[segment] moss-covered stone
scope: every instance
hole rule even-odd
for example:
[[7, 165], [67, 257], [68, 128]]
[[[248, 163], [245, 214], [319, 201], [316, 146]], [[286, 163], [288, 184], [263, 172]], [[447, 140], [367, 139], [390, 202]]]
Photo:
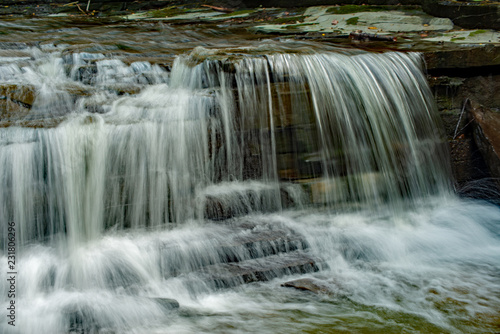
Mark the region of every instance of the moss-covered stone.
[[359, 19], [359, 17], [353, 17], [346, 20], [347, 25], [356, 25], [358, 23]]

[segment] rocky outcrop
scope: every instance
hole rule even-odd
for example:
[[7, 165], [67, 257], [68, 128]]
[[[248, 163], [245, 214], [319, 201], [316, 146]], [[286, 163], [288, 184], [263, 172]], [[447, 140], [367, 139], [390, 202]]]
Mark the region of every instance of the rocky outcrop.
[[424, 56], [429, 74], [428, 80], [440, 112], [448, 140], [454, 177], [457, 189], [468, 188], [468, 184], [491, 177], [490, 171], [496, 167], [486, 167], [495, 161], [488, 156], [487, 141], [477, 139], [483, 138], [477, 126], [473, 128], [473, 121], [477, 118], [469, 112], [471, 103], [475, 105], [480, 105], [487, 109], [494, 109], [500, 107], [500, 97], [498, 93], [500, 89], [500, 50], [498, 46], [489, 45], [487, 46], [471, 47], [447, 50], [435, 50], [424, 52]]

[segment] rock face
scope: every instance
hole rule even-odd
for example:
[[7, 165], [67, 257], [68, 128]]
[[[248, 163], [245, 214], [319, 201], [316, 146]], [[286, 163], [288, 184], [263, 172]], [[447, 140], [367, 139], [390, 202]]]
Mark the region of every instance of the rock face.
[[493, 177], [500, 178], [500, 112], [478, 106], [471, 108], [471, 113], [474, 119], [474, 140], [488, 165], [490, 171]]
[[[469, 111], [476, 110], [469, 105], [480, 105], [487, 109], [494, 109], [500, 107], [500, 97], [497, 93], [500, 89], [499, 53], [500, 47], [492, 45], [480, 47], [470, 47], [447, 50], [436, 50], [424, 52], [424, 56], [429, 74], [428, 79], [440, 113], [448, 140], [454, 177], [457, 189], [467, 187], [471, 183], [491, 176], [492, 172], [496, 167], [487, 165], [495, 162], [489, 156], [490, 149], [486, 149], [488, 141], [478, 139], [484, 137], [480, 132], [481, 126], [473, 126], [473, 121], [478, 124], [477, 118]], [[490, 121], [490, 117], [485, 117], [482, 122], [487, 126]]]

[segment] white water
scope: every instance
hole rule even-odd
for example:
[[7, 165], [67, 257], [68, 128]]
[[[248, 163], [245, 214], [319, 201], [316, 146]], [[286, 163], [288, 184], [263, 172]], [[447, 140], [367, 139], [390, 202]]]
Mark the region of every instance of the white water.
[[[500, 212], [496, 206], [456, 198], [451, 192], [447, 161], [432, 100], [417, 54], [276, 54], [246, 57], [229, 62], [224, 52], [201, 49], [176, 60], [171, 73], [145, 62], [126, 63], [97, 54], [74, 54], [70, 57], [32, 50], [34, 60], [0, 63], [1, 83], [32, 85], [38, 93], [29, 114], [10, 127], [0, 128], [0, 219], [3, 225], [1, 263], [6, 263], [6, 222], [16, 222], [18, 271], [16, 328], [1, 322], [2, 333], [63, 333], [71, 330], [108, 333], [172, 333], [406, 332], [485, 332], [498, 330], [500, 303]], [[319, 259], [320, 272], [297, 275], [220, 290], [201, 268], [234, 258], [241, 262], [257, 257], [237, 241], [261, 232], [290, 234], [292, 229], [299, 232], [308, 245], [306, 253]], [[298, 277], [316, 277], [328, 288], [326, 293], [316, 294], [279, 287], [282, 282]], [[1, 309], [8, 308], [6, 270], [0, 275]], [[174, 298], [181, 304], [180, 310], [164, 309], [155, 298]], [[207, 205], [224, 218], [237, 216], [225, 222], [207, 221]], [[270, 255], [264, 244], [256, 244], [258, 256]], [[283, 183], [278, 179], [291, 170], [298, 174]], [[46, 125], [36, 128], [21, 125], [36, 121]], [[286, 245], [302, 250], [303, 243]], [[95, 63], [89, 73], [81, 70]], [[137, 88], [141, 93], [127, 94]]]

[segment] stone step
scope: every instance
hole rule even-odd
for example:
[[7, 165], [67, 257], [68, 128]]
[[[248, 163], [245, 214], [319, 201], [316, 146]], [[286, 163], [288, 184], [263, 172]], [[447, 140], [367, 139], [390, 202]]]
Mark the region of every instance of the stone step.
[[229, 188], [226, 183], [210, 186], [198, 194], [205, 218], [214, 221], [226, 220], [230, 218], [239, 217], [256, 212], [272, 212], [297, 205], [302, 200], [301, 195], [301, 187], [295, 184], [289, 183], [283, 183], [279, 184], [259, 182], [239, 182], [237, 186], [234, 181]]
[[190, 244], [166, 243], [161, 246], [160, 264], [162, 275], [166, 278], [201, 270], [205, 267], [220, 264], [236, 263], [296, 251], [303, 251], [309, 247], [307, 241], [298, 233], [278, 223], [255, 223], [244, 220], [234, 220], [225, 224], [224, 228], [219, 233], [224, 237], [209, 236], [200, 244], [197, 240]]
[[[305, 249], [309, 247], [308, 243], [299, 235], [290, 230], [274, 230], [272, 231], [265, 231], [257, 233], [252, 233], [239, 235], [226, 244], [221, 245], [221, 249], [227, 254], [237, 254], [238, 250], [243, 249], [247, 249], [250, 258], [259, 258], [271, 255], [275, 255], [280, 253], [284, 253], [301, 249]], [[239, 262], [238, 257], [227, 257], [231, 260], [227, 262]]]
[[292, 252], [279, 254], [256, 259], [248, 260], [236, 263], [224, 263], [208, 266], [200, 270], [196, 275], [202, 277], [202, 279], [216, 289], [228, 288], [243, 284], [262, 281], [267, 281], [275, 278], [293, 274], [301, 274], [315, 272], [319, 271], [323, 265], [320, 261], [304, 251], [294, 251]]

